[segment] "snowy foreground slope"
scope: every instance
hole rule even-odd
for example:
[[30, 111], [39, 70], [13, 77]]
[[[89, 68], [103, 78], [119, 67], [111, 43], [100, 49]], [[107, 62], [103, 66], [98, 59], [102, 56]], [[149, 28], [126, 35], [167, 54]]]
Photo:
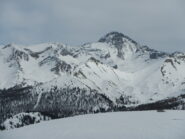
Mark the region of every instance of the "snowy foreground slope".
[[168, 111], [164, 112], [148, 111], [142, 111], [140, 112], [117, 112], [113, 113], [93, 114], [76, 116], [74, 117], [55, 120], [40, 123], [35, 125], [31, 125], [26, 127], [5, 131], [0, 132], [0, 138], [3, 139], [185, 139], [185, 111]]

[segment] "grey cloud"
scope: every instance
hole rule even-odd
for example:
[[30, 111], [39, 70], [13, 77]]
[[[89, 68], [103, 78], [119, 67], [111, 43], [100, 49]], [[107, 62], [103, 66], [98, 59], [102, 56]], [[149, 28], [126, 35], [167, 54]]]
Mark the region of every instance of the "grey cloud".
[[47, 42], [60, 42], [77, 45], [87, 42], [92, 42], [98, 40], [101, 36], [110, 31], [119, 31], [129, 36], [142, 44], [148, 45], [153, 48], [165, 51], [185, 51], [185, 17], [184, 19], [185, 11], [185, 4], [183, 0], [92, 0], [26, 0], [0, 0], [0, 43], [4, 44], [12, 42], [24, 44], [29, 44]]

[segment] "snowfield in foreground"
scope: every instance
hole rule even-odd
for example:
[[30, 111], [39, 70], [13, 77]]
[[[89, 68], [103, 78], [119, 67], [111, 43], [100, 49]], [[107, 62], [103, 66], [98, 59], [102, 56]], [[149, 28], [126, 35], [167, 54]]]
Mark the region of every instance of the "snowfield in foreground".
[[164, 112], [148, 111], [141, 111], [139, 112], [117, 112], [111, 113], [95, 114], [83, 115], [67, 118], [55, 120], [44, 122], [38, 124], [27, 126], [22, 128], [5, 131], [0, 132], [0, 139], [185, 139], [185, 111], [168, 111]]

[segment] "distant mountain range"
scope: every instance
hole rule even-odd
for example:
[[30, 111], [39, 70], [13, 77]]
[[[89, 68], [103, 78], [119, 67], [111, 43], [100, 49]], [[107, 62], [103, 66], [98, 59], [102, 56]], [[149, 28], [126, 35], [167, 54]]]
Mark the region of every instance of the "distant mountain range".
[[151, 49], [147, 46], [143, 46], [122, 33], [115, 32], [111, 32], [100, 38], [97, 42], [85, 44], [81, 46], [70, 46], [59, 43], [48, 43], [30, 46], [23, 46], [12, 44], [0, 47], [0, 115], [0, 123], [10, 117], [23, 112], [38, 112], [48, 117], [57, 118], [75, 115], [79, 114], [99, 112], [125, 110], [138, 110], [161, 109], [185, 109], [185, 54], [180, 52], [171, 53], [171, 54]]

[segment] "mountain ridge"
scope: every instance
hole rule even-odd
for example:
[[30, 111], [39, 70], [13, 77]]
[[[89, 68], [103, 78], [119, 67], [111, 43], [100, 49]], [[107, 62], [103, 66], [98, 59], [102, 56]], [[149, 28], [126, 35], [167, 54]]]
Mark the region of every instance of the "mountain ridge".
[[[49, 114], [54, 113], [56, 117], [61, 117], [74, 115], [84, 113], [90, 113], [95, 112], [116, 110], [119, 109], [124, 110], [130, 107], [136, 107], [140, 105], [149, 104], [151, 103], [160, 104], [158, 101], [165, 100], [165, 107], [167, 103], [173, 102], [174, 106], [169, 109], [184, 109], [184, 97], [178, 97], [185, 94], [185, 75], [184, 71], [185, 67], [185, 53], [175, 53], [170, 54], [151, 49], [147, 46], [143, 46], [121, 33], [115, 32], [111, 32], [100, 38], [97, 42], [85, 44], [81, 46], [71, 46], [59, 43], [47, 43], [30, 46], [20, 46], [12, 44], [0, 48], [0, 67], [1, 65], [0, 74], [0, 101], [2, 114], [0, 116], [0, 120], [1, 122], [13, 115], [23, 112], [29, 111], [34, 112], [40, 112]], [[174, 102], [169, 98], [179, 98]]]

